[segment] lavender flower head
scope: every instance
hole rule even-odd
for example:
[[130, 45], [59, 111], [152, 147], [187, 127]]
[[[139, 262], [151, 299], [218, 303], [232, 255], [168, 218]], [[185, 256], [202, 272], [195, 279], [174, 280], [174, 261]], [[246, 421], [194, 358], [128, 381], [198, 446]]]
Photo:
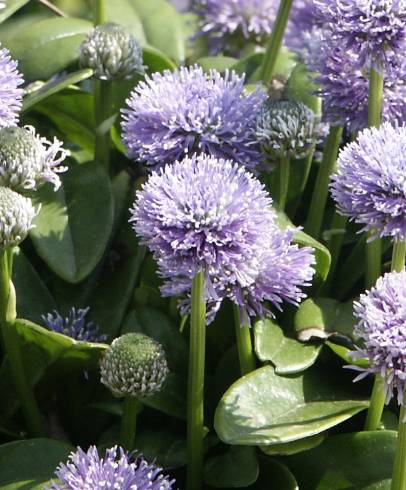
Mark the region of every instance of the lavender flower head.
[[314, 0], [318, 13], [325, 23], [330, 23], [333, 31], [333, 37], [346, 49], [350, 49], [357, 55], [359, 66], [369, 65], [372, 63], [375, 68], [380, 69], [384, 66], [396, 62], [396, 58], [403, 54], [406, 46], [406, 0]]
[[273, 221], [273, 213], [270, 208], [271, 202], [262, 184], [251, 174], [232, 162], [205, 155], [194, 155], [152, 174], [137, 196], [133, 209], [131, 221], [143, 244], [147, 245], [153, 253], [164, 278], [169, 279], [178, 276], [191, 279], [203, 268], [208, 274], [210, 270], [219, 271], [229, 277], [236, 276], [241, 284], [248, 285], [253, 282], [255, 275], [254, 268], [246, 266], [248, 262], [255, 263], [256, 251], [255, 245], [262, 238]]
[[265, 92], [260, 88], [249, 94], [244, 94], [244, 78], [233, 72], [226, 72], [223, 77], [215, 69], [206, 75], [199, 66], [183, 68], [176, 72], [166, 71], [162, 74], [156, 73], [137, 85], [127, 102], [129, 108], [123, 111], [123, 139], [130, 157], [145, 163], [152, 167], [159, 167], [176, 161], [191, 153], [207, 153], [219, 158], [231, 159], [251, 169], [257, 165], [261, 158], [261, 153], [253, 138], [252, 129], [255, 123], [256, 114], [266, 97]]
[[368, 358], [370, 366], [367, 370], [354, 365], [349, 367], [362, 372], [354, 381], [361, 379], [371, 373], [381, 375], [385, 382], [386, 398], [387, 404], [392, 398], [396, 389], [398, 403], [403, 404], [406, 382], [406, 270], [400, 272], [390, 272], [379, 278], [375, 286], [360, 297], [359, 301], [354, 303], [354, 312], [358, 320], [355, 330], [356, 337], [363, 340], [363, 346], [350, 354], [353, 359]]
[[153, 464], [149, 464], [140, 456], [135, 459], [121, 448], [113, 447], [106, 450], [105, 456], [101, 459], [95, 446], [91, 446], [86, 453], [79, 447], [75, 453], [72, 452], [67, 463], [61, 463], [55, 472], [60, 482], [53, 482], [51, 486], [45, 489], [50, 490], [82, 490], [86, 489], [97, 490], [119, 489], [124, 490], [170, 490], [175, 481], [162, 474], [162, 469]]
[[389, 236], [393, 238], [402, 240], [406, 239], [406, 126], [394, 126], [385, 122], [379, 129], [375, 128], [366, 129], [360, 133], [356, 141], [349, 144], [339, 153], [337, 173], [332, 177], [331, 192], [340, 213], [363, 225], [363, 231], [372, 232], [374, 237], [379, 236]]
[[99, 326], [92, 322], [86, 322], [86, 316], [91, 308], [79, 309], [75, 309], [73, 306], [68, 312], [67, 316], [63, 317], [55, 310], [51, 313], [42, 316], [45, 326], [48, 330], [63, 334], [75, 340], [89, 342], [106, 342], [106, 335], [99, 335]]
[[217, 52], [233, 43], [240, 35], [241, 41], [249, 39], [256, 41], [261, 41], [270, 34], [276, 17], [279, 4], [279, 0], [198, 0], [194, 7], [195, 12], [201, 17], [200, 27], [202, 35], [208, 35], [210, 51], [213, 53]]
[[12, 60], [7, 49], [0, 49], [0, 128], [15, 125], [18, 121], [18, 112], [21, 110], [23, 91], [20, 87], [23, 83], [23, 79], [17, 68], [17, 61]]
[[285, 38], [284, 40], [287, 47], [298, 52], [302, 52], [305, 48], [308, 41], [311, 41], [306, 36], [314, 27], [319, 26], [320, 20], [313, 0], [295, 0], [293, 3], [288, 23], [285, 34]]
[[49, 142], [46, 138], [37, 135], [34, 128], [29, 125], [23, 128], [15, 127], [11, 127], [0, 129], [0, 184], [11, 188], [18, 191], [29, 189], [37, 189], [46, 182], [52, 183], [56, 191], [60, 186], [61, 182], [58, 174], [67, 170], [67, 167], [60, 165], [69, 153], [62, 148], [62, 143], [54, 137], [53, 142]]

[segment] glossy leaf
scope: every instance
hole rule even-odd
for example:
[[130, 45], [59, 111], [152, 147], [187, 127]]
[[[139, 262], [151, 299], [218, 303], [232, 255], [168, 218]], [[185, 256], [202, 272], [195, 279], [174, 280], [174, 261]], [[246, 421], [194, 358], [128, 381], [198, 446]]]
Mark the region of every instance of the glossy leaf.
[[78, 59], [79, 53], [79, 47], [86, 34], [92, 27], [91, 23], [83, 19], [54, 17], [31, 24], [29, 28], [21, 30], [11, 37], [7, 38], [5, 45], [10, 51], [12, 58], [19, 60], [19, 68], [22, 72], [26, 81], [31, 81], [40, 79], [45, 80], [59, 72]]
[[215, 416], [215, 428], [220, 439], [229, 444], [251, 445], [260, 444], [281, 444], [312, 436], [337, 425], [368, 407], [368, 401], [358, 399], [344, 386], [340, 384], [325, 370], [309, 369], [303, 373], [287, 376], [278, 376], [271, 366], [266, 366], [243, 377], [231, 386], [218, 405]]
[[48, 97], [57, 93], [62, 90], [85, 80], [91, 77], [94, 72], [90, 69], [83, 69], [76, 72], [68, 74], [43, 84], [36, 90], [28, 94], [24, 99], [22, 110], [22, 112], [27, 111], [40, 102]]
[[327, 436], [326, 432], [295, 441], [283, 444], [262, 445], [260, 448], [266, 455], [273, 456], [282, 455], [284, 456], [296, 454], [310, 449], [318, 446], [324, 441]]
[[206, 462], [204, 469], [204, 478], [207, 484], [216, 488], [245, 488], [254, 483], [258, 479], [259, 469], [255, 448], [243, 446], [235, 446], [229, 448], [225, 453], [209, 458]]
[[175, 70], [176, 66], [169, 57], [154, 47], [148, 46], [143, 47], [143, 59], [144, 63], [147, 67], [147, 70], [152, 73], [157, 71], [161, 72], [167, 69], [171, 70]]
[[203, 57], [198, 59], [196, 63], [200, 65], [203, 69], [203, 70], [207, 72], [211, 70], [211, 69], [215, 69], [221, 72], [223, 72], [228, 69], [229, 69], [235, 65], [237, 61], [235, 58], [224, 56], [211, 56], [209, 57]]
[[324, 281], [327, 277], [330, 267], [331, 262], [331, 258], [329, 250], [322, 244], [313, 238], [302, 231], [298, 231], [294, 237], [294, 242], [302, 246], [308, 246], [313, 248], [316, 260], [316, 265], [315, 267], [316, 271], [314, 279], [314, 282], [320, 281]]
[[284, 91], [284, 96], [288, 99], [292, 99], [300, 101], [304, 103], [314, 111], [317, 112], [319, 104], [318, 97], [313, 94], [317, 91], [317, 86], [314, 81], [310, 72], [309, 72], [304, 64], [298, 63], [294, 68], [290, 76]]
[[0, 446], [0, 487], [5, 490], [43, 490], [44, 484], [49, 482], [54, 476], [55, 471], [60, 462], [65, 462], [73, 449], [74, 448], [62, 442], [49, 439], [32, 439], [11, 442]]
[[377, 432], [362, 432], [350, 434], [344, 434], [330, 437], [322, 444], [314, 449], [289, 458], [288, 463], [297, 478], [301, 490], [390, 490], [390, 486], [396, 442], [396, 431], [379, 431]]
[[260, 473], [259, 477], [255, 485], [252, 486], [252, 490], [299, 490], [299, 487], [294, 476], [287, 466], [280, 461], [273, 458], [261, 458]]
[[0, 22], [2, 22], [8, 18], [12, 15], [29, 2], [29, 0], [7, 0], [5, 8], [0, 11]]
[[258, 358], [263, 362], [271, 361], [275, 368], [275, 373], [282, 374], [297, 373], [306, 369], [312, 365], [316, 361], [322, 345], [316, 345], [304, 344], [296, 340], [285, 335], [281, 327], [276, 324], [272, 319], [264, 319], [257, 322], [254, 327], [255, 339], [255, 348]]
[[108, 22], [116, 23], [124, 27], [127, 31], [131, 33], [140, 44], [144, 45], [146, 41], [144, 30], [141, 19], [130, 0], [114, 0], [114, 2], [108, 1], [105, 3], [106, 7], [106, 15]]
[[142, 399], [142, 403], [168, 415], [182, 420], [186, 420], [186, 384], [184, 378], [174, 373], [170, 372], [163, 388], [160, 392], [152, 396]]
[[104, 170], [97, 163], [89, 163], [71, 168], [63, 175], [63, 186], [55, 193], [50, 185], [44, 186], [32, 196], [36, 204], [41, 204], [41, 212], [35, 220], [35, 227], [31, 232], [31, 238], [38, 253], [41, 257], [54, 272], [66, 281], [77, 284], [89, 275], [98, 263], [103, 255], [111, 232], [114, 214], [114, 208], [110, 181]]

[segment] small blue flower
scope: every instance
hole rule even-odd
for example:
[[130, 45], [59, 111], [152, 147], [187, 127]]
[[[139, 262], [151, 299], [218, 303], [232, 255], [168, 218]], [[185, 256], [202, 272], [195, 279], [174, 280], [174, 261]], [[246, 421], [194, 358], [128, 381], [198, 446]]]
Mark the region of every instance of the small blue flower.
[[0, 128], [15, 125], [18, 121], [18, 114], [21, 108], [22, 102], [23, 91], [20, 87], [23, 83], [23, 79], [17, 68], [17, 62], [11, 59], [8, 49], [2, 48], [4, 49], [0, 49]]
[[99, 335], [99, 326], [91, 322], [86, 322], [85, 318], [90, 308], [80, 309], [76, 310], [73, 306], [69, 311], [67, 317], [64, 318], [55, 310], [51, 313], [42, 316], [45, 325], [49, 330], [66, 335], [75, 340], [90, 342], [105, 342], [107, 337], [104, 335]]
[[355, 336], [363, 341], [363, 345], [350, 355], [355, 359], [367, 358], [370, 364], [369, 368], [364, 369], [357, 366], [349, 366], [350, 368], [362, 372], [354, 381], [361, 379], [371, 373], [382, 376], [385, 382], [386, 398], [387, 403], [393, 398], [395, 390], [397, 394], [397, 402], [403, 405], [406, 381], [406, 270], [400, 272], [391, 272], [378, 279], [376, 286], [362, 295], [358, 301], [354, 303], [354, 312], [358, 320], [355, 330]]
[[339, 212], [357, 223], [364, 225], [363, 231], [371, 232], [376, 236], [389, 236], [395, 239], [406, 240], [406, 126], [393, 126], [389, 123], [385, 123], [379, 128], [366, 129], [360, 133], [356, 141], [349, 144], [340, 152], [337, 164], [337, 172], [332, 178], [331, 191]]
[[79, 447], [75, 453], [71, 453], [67, 464], [61, 463], [55, 472], [59, 482], [55, 482], [46, 490], [114, 490], [170, 490], [175, 481], [162, 474], [162, 469], [152, 464], [148, 464], [141, 456], [135, 458], [121, 448], [114, 447], [107, 449], [104, 458], [100, 458], [96, 446], [91, 446], [86, 453]]

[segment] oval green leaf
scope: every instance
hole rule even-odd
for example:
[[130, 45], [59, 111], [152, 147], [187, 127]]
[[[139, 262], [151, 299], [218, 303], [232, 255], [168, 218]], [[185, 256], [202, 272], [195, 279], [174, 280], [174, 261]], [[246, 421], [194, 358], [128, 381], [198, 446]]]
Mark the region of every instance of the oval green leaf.
[[263, 362], [271, 362], [275, 367], [276, 374], [288, 374], [297, 373], [304, 370], [313, 365], [316, 360], [321, 349], [321, 345], [311, 344], [304, 344], [293, 338], [287, 337], [279, 326], [272, 319], [264, 319], [257, 322], [254, 327], [255, 341], [255, 350], [259, 359]]
[[7, 19], [8, 18], [29, 2], [29, 0], [7, 0], [5, 8], [0, 11], [0, 23]]
[[114, 206], [110, 181], [104, 169], [96, 163], [88, 163], [70, 168], [63, 176], [63, 186], [55, 193], [50, 185], [46, 185], [33, 195], [33, 199], [36, 204], [41, 204], [41, 210], [35, 221], [35, 227], [30, 234], [37, 252], [52, 270], [64, 280], [71, 283], [78, 283], [88, 276], [99, 262], [104, 253], [111, 232], [114, 215]]
[[220, 401], [215, 414], [215, 429], [220, 439], [224, 442], [230, 444], [250, 445], [279, 444], [294, 441], [320, 433], [348, 419], [368, 407], [369, 402], [355, 398], [327, 372], [311, 368], [304, 372], [296, 375], [284, 376], [277, 375], [271, 366], [266, 366], [245, 376], [232, 385]]
[[10, 51], [12, 58], [19, 60], [19, 68], [22, 72], [27, 82], [40, 79], [47, 79], [59, 72], [78, 59], [79, 53], [79, 47], [86, 34], [92, 27], [91, 23], [82, 19], [55, 17], [37, 22], [6, 40], [5, 45]]
[[325, 432], [296, 441], [284, 444], [263, 445], [259, 447], [266, 455], [273, 456], [282, 455], [284, 456], [296, 454], [318, 446], [324, 441], [328, 434]]

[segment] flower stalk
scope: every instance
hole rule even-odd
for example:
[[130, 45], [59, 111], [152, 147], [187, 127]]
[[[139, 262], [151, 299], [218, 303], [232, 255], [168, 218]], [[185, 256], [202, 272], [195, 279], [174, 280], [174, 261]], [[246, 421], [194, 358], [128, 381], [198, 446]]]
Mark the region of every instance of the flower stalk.
[[139, 404], [137, 397], [127, 396], [123, 400], [123, 410], [121, 422], [120, 433], [120, 445], [128, 451], [132, 451], [134, 448], [135, 435], [136, 431], [137, 420], [137, 416]]
[[200, 490], [202, 485], [203, 453], [204, 419], [204, 381], [205, 359], [206, 318], [205, 287], [205, 278], [203, 270], [196, 274], [192, 284], [191, 324], [190, 331], [189, 368], [187, 395], [187, 490]]
[[323, 156], [318, 173], [316, 182], [312, 197], [309, 213], [305, 227], [305, 232], [317, 239], [320, 233], [325, 207], [328, 195], [330, 176], [335, 166], [343, 131], [343, 126], [331, 126], [329, 132], [323, 154]]
[[16, 301], [14, 287], [11, 282], [12, 264], [12, 249], [0, 250], [0, 324], [4, 346], [8, 359], [14, 384], [21, 403], [21, 408], [28, 428], [30, 433], [33, 437], [42, 437], [46, 434], [42, 418], [31, 387], [28, 381], [24, 368], [22, 353], [18, 335], [16, 331], [15, 323], [16, 317]]
[[269, 84], [272, 80], [277, 60], [282, 44], [293, 1], [294, 0], [281, 0], [278, 12], [266, 50], [261, 70], [260, 78], [265, 84]]
[[393, 473], [392, 481], [391, 490], [406, 490], [406, 425], [405, 421], [406, 417], [405, 401], [401, 409], [399, 417], [399, 423], [397, 444]]
[[287, 202], [289, 186], [290, 172], [290, 161], [289, 157], [284, 154], [280, 157], [279, 168], [279, 177], [278, 200], [278, 207], [280, 211], [284, 211]]
[[241, 373], [243, 376], [256, 369], [256, 361], [253, 347], [252, 343], [252, 339], [249, 325], [242, 324], [239, 306], [233, 305], [235, 327], [239, 360]]

